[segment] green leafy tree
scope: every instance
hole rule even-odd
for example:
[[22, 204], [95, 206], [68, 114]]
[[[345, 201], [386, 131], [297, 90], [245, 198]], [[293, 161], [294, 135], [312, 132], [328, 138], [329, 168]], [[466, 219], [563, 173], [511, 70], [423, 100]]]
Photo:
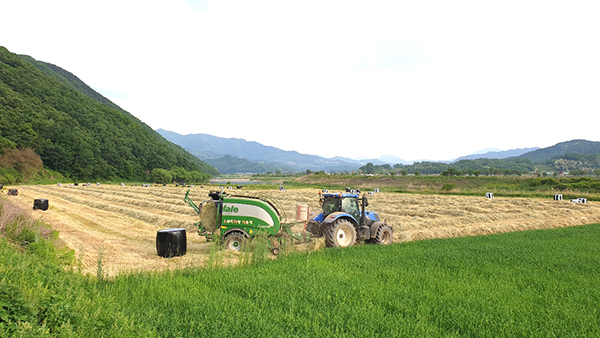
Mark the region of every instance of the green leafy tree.
[[173, 177], [170, 171], [165, 169], [157, 168], [154, 169], [150, 172], [152, 180], [155, 183], [170, 183], [173, 181]]
[[462, 173], [461, 171], [456, 169], [452, 167], [445, 170], [440, 173], [441, 176], [458, 176], [462, 175]]

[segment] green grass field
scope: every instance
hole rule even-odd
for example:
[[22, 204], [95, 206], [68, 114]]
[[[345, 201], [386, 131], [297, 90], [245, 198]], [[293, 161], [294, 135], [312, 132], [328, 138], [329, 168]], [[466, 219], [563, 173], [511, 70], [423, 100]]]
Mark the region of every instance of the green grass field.
[[232, 268], [217, 267], [156, 273], [136, 273], [105, 280], [88, 277], [58, 267], [56, 258], [40, 248], [21, 252], [4, 239], [0, 239], [0, 335], [31, 336], [150, 336], [173, 337], [196, 336], [348, 336], [467, 336], [488, 337], [519, 336], [600, 336], [600, 224], [576, 227], [461, 238], [412, 242], [389, 246], [359, 246], [338, 250], [330, 249], [307, 253], [296, 253], [270, 260]]

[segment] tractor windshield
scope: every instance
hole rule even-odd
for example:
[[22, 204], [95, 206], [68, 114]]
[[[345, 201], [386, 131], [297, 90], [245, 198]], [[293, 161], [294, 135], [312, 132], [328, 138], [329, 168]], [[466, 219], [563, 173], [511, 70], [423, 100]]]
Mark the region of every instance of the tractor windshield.
[[331, 213], [341, 211], [348, 213], [356, 217], [359, 215], [360, 211], [356, 198], [347, 197], [343, 198], [337, 197], [325, 197], [323, 204], [323, 212], [325, 216]]
[[341, 210], [340, 202], [340, 198], [338, 197], [325, 197], [322, 206], [324, 215], [326, 216], [332, 212], [336, 212]]
[[343, 211], [352, 215], [356, 217], [360, 212], [360, 210], [356, 198], [347, 198], [349, 197], [342, 199], [342, 211]]

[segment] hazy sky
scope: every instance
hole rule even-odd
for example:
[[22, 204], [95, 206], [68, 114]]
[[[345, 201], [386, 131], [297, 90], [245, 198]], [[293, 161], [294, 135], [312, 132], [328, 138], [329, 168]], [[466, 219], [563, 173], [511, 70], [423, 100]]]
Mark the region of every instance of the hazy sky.
[[544, 147], [572, 139], [600, 140], [600, 1], [446, 1], [327, 1], [245, 0], [239, 1], [149, 0], [57, 1], [0, 0], [0, 44], [13, 52], [61, 66], [156, 130], [161, 128], [182, 134], [205, 133], [217, 136], [241, 138], [284, 149], [325, 156], [374, 157], [390, 154], [409, 160], [448, 160], [486, 148], [510, 149], [539, 146]]

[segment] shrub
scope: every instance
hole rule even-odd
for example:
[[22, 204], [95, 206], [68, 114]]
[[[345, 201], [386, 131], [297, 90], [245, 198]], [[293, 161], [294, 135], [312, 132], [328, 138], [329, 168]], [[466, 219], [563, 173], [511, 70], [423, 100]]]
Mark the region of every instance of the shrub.
[[532, 179], [531, 185], [534, 186], [538, 186], [542, 185], [549, 186], [557, 186], [561, 183], [557, 180], [559, 179], [549, 177], [546, 177], [542, 178], [537, 178], [533, 180]]
[[0, 283], [0, 332], [5, 331], [12, 333], [17, 329], [18, 323], [25, 322], [31, 322], [34, 318], [34, 310], [27, 301], [21, 289], [15, 285], [2, 282], [4, 283]]
[[13, 169], [26, 180], [35, 176], [43, 167], [42, 161], [39, 155], [35, 153], [33, 149], [29, 148], [15, 149], [4, 148], [0, 157], [0, 168]]

